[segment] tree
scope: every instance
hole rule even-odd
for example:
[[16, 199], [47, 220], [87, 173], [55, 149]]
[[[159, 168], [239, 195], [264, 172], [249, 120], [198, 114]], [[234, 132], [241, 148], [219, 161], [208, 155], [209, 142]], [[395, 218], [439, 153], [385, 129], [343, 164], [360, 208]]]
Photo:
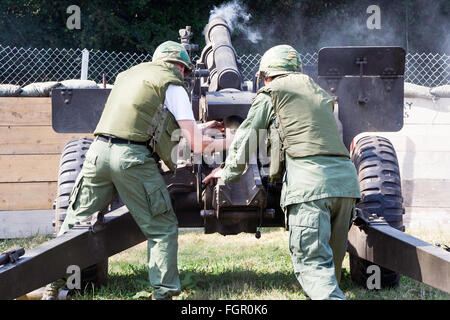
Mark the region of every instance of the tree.
[[[203, 30], [208, 21], [211, 9], [226, 2], [222, 0], [177, 0], [167, 1], [145, 0], [126, 0], [109, 1], [93, 0], [65, 1], [37, 0], [1, 0], [0, 5], [0, 44], [23, 47], [50, 48], [86, 48], [112, 51], [153, 52], [157, 45], [166, 40], [178, 41], [178, 30], [188, 25], [192, 26], [194, 34], [193, 42], [204, 46]], [[245, 26], [263, 34], [263, 40], [255, 44], [248, 40], [244, 29], [236, 29], [232, 36], [234, 46], [239, 53], [263, 52], [274, 45], [284, 43], [293, 45], [300, 51], [316, 51], [321, 47], [327, 45], [400, 45], [412, 51], [450, 52], [450, 39], [447, 35], [449, 29], [450, 1], [404, 0], [400, 1], [384, 0], [377, 1], [381, 8], [381, 30], [370, 30], [366, 29], [367, 7], [373, 4], [372, 0], [232, 0], [241, 2], [252, 16]], [[81, 9], [81, 29], [69, 30], [66, 26], [66, 21], [69, 15], [66, 11], [68, 6], [73, 4], [78, 5]]]

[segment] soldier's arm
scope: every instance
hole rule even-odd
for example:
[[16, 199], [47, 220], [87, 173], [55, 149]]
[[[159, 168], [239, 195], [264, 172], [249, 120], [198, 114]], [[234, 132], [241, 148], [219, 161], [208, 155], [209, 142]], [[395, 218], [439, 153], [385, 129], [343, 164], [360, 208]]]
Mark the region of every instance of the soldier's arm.
[[242, 123], [236, 132], [235, 137], [228, 151], [227, 157], [220, 177], [226, 182], [231, 182], [237, 180], [243, 173], [249, 160], [250, 154], [257, 151], [259, 130], [267, 130], [274, 115], [270, 96], [266, 93], [259, 93], [256, 97], [250, 109], [246, 119]]
[[178, 123], [182, 131], [183, 135], [187, 140], [192, 150], [196, 153], [202, 153], [206, 150], [209, 150], [210, 152], [217, 151], [221, 151], [227, 149], [230, 145], [233, 137], [228, 131], [225, 139], [215, 139], [207, 135], [203, 135], [203, 131], [201, 127], [193, 120], [177, 120]]
[[206, 149], [210, 150], [221, 151], [228, 147], [231, 142], [232, 137], [228, 137], [228, 139], [215, 139], [203, 134], [203, 131], [215, 128], [219, 130], [224, 127], [218, 122], [211, 122], [199, 125], [195, 122], [189, 98], [185, 89], [180, 86], [170, 84], [167, 89], [164, 104], [173, 115], [181, 129], [183, 135], [189, 143], [191, 149], [196, 153], [203, 153]]

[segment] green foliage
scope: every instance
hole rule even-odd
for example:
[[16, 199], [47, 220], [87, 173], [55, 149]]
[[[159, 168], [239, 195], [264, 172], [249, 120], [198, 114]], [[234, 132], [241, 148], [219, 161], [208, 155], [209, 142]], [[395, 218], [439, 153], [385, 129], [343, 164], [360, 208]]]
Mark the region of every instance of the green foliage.
[[[141, 0], [117, 1], [103, 1], [99, 0], [77, 1], [22, 0], [3, 0], [0, 4], [0, 44], [5, 45], [44, 48], [54, 47], [65, 48], [88, 48], [115, 51], [152, 52], [161, 43], [167, 40], [178, 41], [178, 29], [191, 25], [194, 33], [194, 41], [204, 46], [202, 34], [203, 28], [208, 23], [209, 11], [214, 7], [215, 1], [192, 0], [188, 2], [180, 0], [164, 1]], [[66, 21], [70, 14], [66, 13], [67, 7], [73, 4], [79, 5], [81, 12], [81, 29], [69, 30], [66, 26]]]
[[134, 299], [151, 299], [152, 295], [152, 293], [147, 291], [141, 291], [137, 293], [131, 298]]
[[[86, 48], [113, 51], [152, 52], [161, 43], [167, 40], [179, 41], [178, 30], [188, 25], [192, 26], [194, 34], [193, 42], [203, 47], [205, 43], [202, 32], [208, 21], [210, 12], [213, 8], [230, 1], [216, 0], [176, 0], [166, 1], [144, 0], [113, 1], [91, 0], [65, 1], [37, 0], [1, 0], [0, 5], [0, 45], [43, 48], [57, 47], [62, 48]], [[245, 6], [251, 18], [246, 25], [260, 32], [263, 36], [263, 40], [255, 44], [249, 41], [241, 29], [235, 29], [232, 36], [234, 45], [239, 53], [260, 53], [277, 44], [290, 44], [301, 52], [314, 51], [325, 45], [401, 45], [413, 51], [448, 51], [450, 47], [448, 35], [450, 8], [450, 2], [444, 0], [436, 1], [412, 0], [393, 1], [383, 0], [377, 1], [382, 9], [382, 30], [368, 32], [365, 23], [368, 15], [365, 11], [368, 5], [373, 4], [371, 0], [240, 0]], [[81, 7], [81, 30], [70, 30], [65, 26], [69, 14], [65, 11], [72, 3]]]
[[187, 289], [194, 290], [198, 289], [198, 285], [200, 281], [197, 276], [196, 273], [189, 271], [188, 271], [182, 275], [181, 278], [181, 285], [182, 289]]

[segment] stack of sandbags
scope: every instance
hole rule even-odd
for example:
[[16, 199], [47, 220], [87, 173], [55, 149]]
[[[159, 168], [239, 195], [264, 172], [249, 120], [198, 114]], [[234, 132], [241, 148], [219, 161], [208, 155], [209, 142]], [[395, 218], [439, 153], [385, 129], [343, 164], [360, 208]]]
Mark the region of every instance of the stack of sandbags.
[[444, 85], [436, 87], [435, 87], [430, 90], [430, 92], [431, 94], [440, 98], [450, 98], [450, 85]]
[[111, 89], [113, 88], [113, 85], [111, 84], [106, 84], [104, 88], [104, 85], [101, 83], [97, 84], [98, 86], [98, 88], [102, 88]]
[[412, 98], [416, 98], [433, 99], [434, 97], [430, 92], [430, 88], [425, 86], [422, 86], [411, 83], [405, 82], [404, 85], [404, 97]]
[[50, 81], [46, 82], [40, 82], [32, 83], [23, 87], [20, 95], [22, 96], [33, 97], [46, 97], [50, 96], [51, 90], [59, 86], [60, 84], [59, 82], [53, 81]]
[[[103, 84], [98, 84], [94, 81], [88, 80], [70, 79], [72, 80], [57, 81], [37, 82], [29, 84], [23, 87], [17, 85], [7, 84], [0, 84], [0, 97], [15, 97], [19, 96], [32, 97], [47, 97], [51, 96], [51, 91], [56, 88], [59, 89], [81, 89], [104, 88]], [[107, 83], [106, 88], [112, 88], [112, 85], [108, 84]]]
[[[56, 87], [59, 89], [61, 88], [72, 89], [85, 89], [100, 88], [104, 88], [103, 84], [99, 83], [98, 85], [95, 81], [89, 80], [82, 80], [74, 79], [70, 80], [60, 81], [60, 86]], [[106, 84], [106, 88], [112, 88], [112, 84]]]
[[0, 84], [0, 96], [7, 97], [15, 97], [20, 95], [22, 91], [22, 89], [21, 87], [17, 85], [7, 84]]
[[404, 85], [404, 96], [410, 98], [422, 98], [427, 99], [446, 98], [450, 98], [450, 85], [444, 85], [432, 88], [411, 83], [405, 82]]
[[62, 88], [69, 89], [83, 89], [98, 88], [98, 86], [95, 81], [89, 80], [84, 80], [72, 79], [70, 80], [65, 80], [60, 82], [60, 86], [56, 87], [59, 89], [64, 89]]

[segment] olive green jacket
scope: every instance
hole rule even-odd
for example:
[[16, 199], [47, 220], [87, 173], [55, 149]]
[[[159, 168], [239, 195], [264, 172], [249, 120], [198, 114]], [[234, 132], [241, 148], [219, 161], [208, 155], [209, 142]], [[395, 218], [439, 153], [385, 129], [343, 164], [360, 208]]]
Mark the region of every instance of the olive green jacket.
[[333, 101], [332, 97], [308, 76], [300, 73], [289, 73], [291, 74], [281, 75], [259, 90], [258, 94], [265, 92], [269, 93], [271, 97], [276, 119], [275, 123], [279, 133], [283, 147], [286, 154], [292, 157], [302, 157], [318, 155], [349, 157], [349, 154], [340, 136], [334, 116], [333, 111]]
[[[290, 205], [330, 197], [343, 197], [360, 198], [360, 190], [356, 170], [349, 157], [337, 156], [312, 155], [303, 157], [292, 157], [286, 154], [285, 159], [285, 169], [280, 206], [284, 208]], [[253, 143], [255, 134], [261, 130], [268, 129], [270, 124], [275, 118], [272, 99], [268, 92], [260, 92], [255, 99], [246, 118], [240, 126], [229, 149], [221, 177], [226, 182], [236, 181], [245, 170], [249, 157], [248, 153], [257, 150]]]
[[173, 64], [164, 62], [146, 62], [135, 66], [119, 74], [116, 79], [114, 86], [109, 96], [102, 114], [96, 129], [93, 135], [106, 134], [133, 141], [146, 141], [150, 139], [148, 131], [156, 112], [162, 108], [164, 104], [166, 90], [170, 84], [183, 86], [184, 85], [181, 73]]

